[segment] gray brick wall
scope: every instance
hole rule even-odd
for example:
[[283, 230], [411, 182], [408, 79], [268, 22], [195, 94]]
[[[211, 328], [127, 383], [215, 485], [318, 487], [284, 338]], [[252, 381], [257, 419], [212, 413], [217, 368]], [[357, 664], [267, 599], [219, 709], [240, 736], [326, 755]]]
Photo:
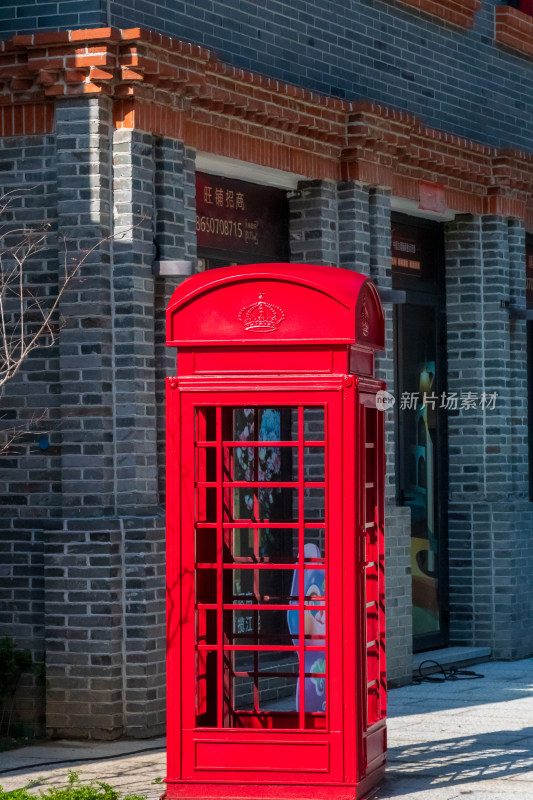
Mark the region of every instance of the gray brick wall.
[[471, 31], [462, 30], [390, 0], [353, 0], [349, 3], [324, 4], [318, 0], [299, 0], [262, 4], [239, 0], [190, 0], [178, 3], [168, 0], [111, 0], [109, 19], [102, 0], [59, 0], [48, 4], [7, 0], [2, 7], [2, 36], [60, 28], [97, 27], [109, 24], [123, 28], [139, 26], [207, 46], [231, 64], [346, 99], [368, 99], [415, 113], [431, 126], [492, 144], [514, 145], [530, 151], [533, 122], [533, 103], [523, 87], [530, 86], [533, 68], [530, 59], [494, 46], [494, 8], [501, 0], [484, 0]]
[[533, 607], [530, 580], [533, 553], [530, 533], [533, 526], [532, 508], [528, 502], [526, 425], [527, 415], [525, 321], [509, 319], [508, 301], [524, 305], [524, 235], [520, 224], [500, 217], [479, 218], [464, 216], [446, 226], [446, 258], [449, 391], [498, 394], [495, 410], [457, 410], [449, 420], [450, 501], [449, 507], [450, 623], [452, 641], [490, 646], [498, 658], [517, 658], [530, 654], [533, 648], [530, 620]]
[[[98, 258], [83, 266], [82, 291], [88, 293], [92, 323], [76, 336], [77, 353], [67, 348], [67, 358], [77, 357], [79, 372], [76, 378], [79, 408], [83, 408], [85, 380], [102, 402], [81, 413], [83, 428], [74, 427], [72, 410], [63, 439], [78, 458], [64, 469], [75, 478], [77, 465], [90, 461], [90, 473], [80, 474], [80, 490], [71, 478], [63, 493], [78, 491], [76, 502], [67, 502], [59, 545], [53, 564], [67, 583], [80, 566], [73, 553], [84, 559], [85, 580], [75, 593], [79, 606], [76, 620], [70, 619], [72, 596], [56, 597], [51, 622], [47, 607], [47, 637], [54, 642], [58, 652], [51, 654], [47, 723], [53, 734], [113, 738], [119, 735], [148, 736], [163, 731], [165, 690], [164, 521], [158, 501], [156, 435], [157, 431], [154, 310], [157, 294], [151, 268], [154, 252], [156, 150], [151, 134], [111, 130], [108, 99], [97, 100], [78, 99], [61, 103], [57, 125], [59, 148], [62, 134], [76, 144], [69, 158], [65, 154], [61, 165], [90, 163], [90, 168], [66, 174], [68, 209], [72, 215], [81, 196], [101, 225], [84, 232], [82, 219], [66, 219], [68, 241], [81, 235], [86, 248], [94, 235], [101, 238], [114, 231], [114, 238], [98, 247]], [[89, 636], [77, 642], [74, 659], [69, 641], [58, 632], [66, 618], [68, 631]], [[98, 558], [83, 549], [92, 546], [92, 521], [81, 517], [97, 517]], [[93, 605], [93, 592], [102, 589], [101, 603]], [[78, 307], [88, 308], [84, 295], [76, 298]], [[96, 665], [97, 685], [87, 679]], [[85, 459], [85, 442], [90, 442], [90, 459]], [[83, 145], [94, 148], [83, 158]], [[61, 346], [72, 347], [70, 334]], [[176, 211], [183, 217], [183, 198]], [[85, 355], [91, 356], [85, 373]], [[76, 507], [79, 518], [70, 520]], [[87, 421], [93, 434], [85, 434]], [[59, 544], [53, 536], [49, 547]], [[74, 234], [68, 224], [78, 225]], [[97, 172], [99, 181], [90, 179]]]
[[338, 222], [339, 266], [343, 268], [354, 269], [370, 277], [370, 226], [369, 193], [368, 187], [354, 182], [338, 183], [337, 196], [338, 207], [337, 212]]
[[336, 183], [332, 181], [300, 181], [297, 190], [289, 194], [289, 232], [290, 256], [292, 262], [311, 263], [328, 266], [338, 266]]
[[122, 730], [122, 686], [121, 527], [109, 521], [116, 508], [115, 447], [114, 347], [112, 305], [111, 236], [112, 230], [111, 143], [111, 101], [107, 98], [59, 100], [56, 106], [56, 139], [58, 171], [58, 226], [70, 262], [94, 248], [83, 263], [78, 280], [61, 298], [61, 311], [65, 321], [60, 340], [62, 488], [63, 518], [48, 533], [45, 550], [45, 603], [47, 690], [47, 728], [53, 735], [94, 736], [114, 739]]
[[106, 0], [4, 0], [0, 8], [0, 34], [1, 38], [7, 38], [17, 33], [24, 33], [49, 30], [101, 27], [107, 25]]
[[[410, 510], [396, 505], [396, 447], [395, 414], [393, 409], [385, 412], [385, 439], [387, 474], [385, 490], [386, 498], [386, 553], [387, 653], [387, 673], [390, 684], [406, 683], [410, 678], [412, 666], [412, 638], [410, 548]], [[338, 184], [339, 249], [339, 265], [345, 268], [354, 268], [373, 279], [379, 288], [391, 290], [392, 284], [391, 261], [391, 211], [389, 191], [349, 182]], [[393, 344], [393, 306], [384, 303], [386, 350], [376, 358], [376, 376], [387, 383], [388, 392], [395, 393], [394, 349]]]
[[[58, 400], [58, 347], [53, 346], [31, 353], [24, 370], [6, 384], [0, 398], [2, 407], [0, 426], [3, 442], [10, 427], [28, 431], [27, 435], [16, 441], [11, 451], [0, 457], [0, 635], [14, 639], [17, 646], [30, 649], [35, 663], [43, 665], [45, 646], [44, 635], [43, 526], [47, 518], [55, 515], [61, 497], [60, 444]], [[53, 136], [27, 136], [0, 139], [0, 155], [1, 195], [14, 191], [13, 202], [1, 218], [2, 230], [48, 226], [43, 251], [24, 263], [25, 284], [46, 306], [53, 302], [58, 280], [55, 143]], [[42, 734], [44, 722], [42, 688], [29, 676], [24, 676], [16, 700], [15, 720], [26, 723], [19, 731], [27, 735]], [[51, 445], [45, 451], [39, 448], [40, 438], [47, 438]], [[14, 298], [9, 314], [18, 315], [18, 300]]]
[[115, 237], [112, 243], [113, 277], [112, 317], [114, 324], [114, 367], [115, 481], [116, 513], [120, 515], [154, 515], [158, 506], [157, 490], [155, 381], [154, 362], [154, 280], [151, 269], [154, 253], [154, 164], [152, 135], [130, 130], [117, 130], [113, 138], [113, 203]]
[[115, 509], [114, 397], [113, 392], [114, 365], [113, 354], [111, 262], [112, 202], [110, 179], [111, 103], [108, 98], [59, 99], [56, 106], [56, 131], [58, 198], [58, 231], [65, 244], [68, 261], [85, 259], [77, 280], [63, 295], [60, 306], [64, 322], [59, 345], [60, 357], [62, 460], [62, 502], [65, 515], [85, 517], [111, 515]]
[[529, 150], [533, 123], [533, 105], [524, 98], [523, 86], [531, 81], [532, 65], [526, 58], [509, 53], [493, 44], [494, 8], [500, 0], [484, 0], [472, 31], [460, 30], [397, 3], [380, 0], [353, 0], [349, 3], [324, 4], [317, 0], [300, 0], [263, 5], [250, 2], [213, 0], [209, 5], [197, 0], [173, 8], [173, 14], [160, 13], [168, 4], [143, 0], [122, 0], [111, 2], [111, 22], [119, 27], [140, 25], [181, 38], [186, 38], [211, 48], [232, 64], [304, 86], [317, 91], [349, 99], [367, 99], [411, 111], [435, 127], [495, 144], [514, 144]]
[[124, 615], [122, 639], [123, 647], [122, 681], [123, 729], [125, 735], [137, 738], [143, 738], [163, 733], [166, 727], [166, 666], [165, 579], [165, 523], [164, 514], [152, 517], [131, 517], [121, 520], [123, 543], [123, 586], [122, 610]]
[[[509, 381], [510, 395], [510, 431], [513, 475], [513, 491], [527, 499], [529, 494], [528, 432], [528, 390], [526, 354], [527, 350], [527, 323], [519, 320], [510, 320], [510, 377]], [[524, 271], [525, 229], [520, 221], [511, 219], [508, 226], [509, 278], [509, 301], [511, 305], [522, 309], [526, 307]]]
[[[183, 143], [166, 137], [158, 137], [155, 142], [155, 213], [158, 250], [157, 257], [162, 260], [191, 260], [195, 263], [197, 255], [196, 246], [195, 149], [184, 147]], [[158, 479], [159, 502], [164, 505], [165, 498], [165, 449], [166, 427], [165, 404], [165, 377], [176, 374], [176, 349], [166, 347], [166, 326], [165, 311], [180, 278], [158, 276], [154, 282], [155, 370], [156, 392]]]
[[45, 556], [45, 584], [46, 666], [47, 690], [46, 695], [46, 728], [50, 735], [59, 737], [113, 739], [123, 733], [123, 698], [122, 585], [121, 530], [118, 520], [113, 526], [108, 518], [94, 518], [83, 520], [65, 520], [61, 528], [52, 529], [46, 537]]
[[[97, 245], [61, 299], [62, 326], [58, 346], [38, 353], [6, 388], [4, 400], [10, 424], [29, 420], [34, 412], [47, 411], [41, 430], [31, 431], [14, 454], [1, 459], [2, 586], [0, 590], [0, 634], [14, 637], [18, 646], [31, 646], [36, 662], [47, 661], [46, 728], [50, 734], [107, 739], [123, 734], [140, 737], [162, 733], [165, 721], [165, 533], [159, 493], [164, 487], [162, 435], [157, 453], [157, 430], [164, 428], [163, 371], [175, 372], [174, 355], [167, 350], [156, 373], [155, 362], [163, 352], [165, 307], [177, 281], [152, 277], [156, 215], [166, 224], [162, 209], [171, 210], [176, 225], [168, 227], [173, 257], [195, 258], [194, 153], [179, 143], [166, 142], [174, 154], [173, 170], [161, 157], [161, 142], [144, 133], [112, 130], [109, 98], [59, 100], [54, 135], [1, 141], [2, 190], [8, 191], [21, 181], [37, 183], [31, 193], [16, 202], [8, 224], [51, 222], [50, 248], [29, 265], [28, 281], [54, 299], [58, 292], [63, 254], [70, 265]], [[38, 687], [24, 687], [17, 709], [17, 717], [44, 726], [44, 699]], [[44, 431], [52, 444], [44, 453], [36, 445]], [[162, 183], [166, 205], [154, 203], [154, 193]], [[57, 229], [62, 243], [58, 260]], [[156, 231], [166, 245], [165, 230]], [[162, 381], [156, 398], [155, 380]]]
[[[59, 498], [59, 464], [56, 458], [59, 438], [57, 432], [58, 413], [57, 405], [58, 347], [50, 345], [52, 340], [46, 337], [47, 348], [35, 350], [29, 354], [26, 369], [3, 386], [0, 428], [4, 442], [10, 428], [28, 428], [29, 435], [17, 443], [7, 458], [2, 459], [1, 474], [4, 487], [0, 503], [0, 518], [8, 522], [13, 516], [38, 520], [51, 514]], [[56, 296], [58, 273], [57, 212], [55, 142], [53, 136], [27, 136], [0, 139], [1, 196], [12, 197], [1, 217], [2, 234], [11, 229], [15, 232], [4, 240], [7, 247], [21, 242], [21, 237], [16, 231], [24, 228], [35, 233], [35, 241], [44, 237], [38, 253], [25, 260], [23, 268], [25, 288], [37, 297], [45, 309], [49, 308]], [[10, 301], [8, 296], [6, 309], [11, 320], [17, 319], [19, 308], [18, 296]], [[39, 450], [38, 441], [46, 433], [52, 446], [46, 451]], [[60, 318], [56, 315], [54, 322], [56, 329]], [[8, 268], [11, 262], [3, 262], [3, 267]], [[44, 411], [43, 421], [38, 421]]]

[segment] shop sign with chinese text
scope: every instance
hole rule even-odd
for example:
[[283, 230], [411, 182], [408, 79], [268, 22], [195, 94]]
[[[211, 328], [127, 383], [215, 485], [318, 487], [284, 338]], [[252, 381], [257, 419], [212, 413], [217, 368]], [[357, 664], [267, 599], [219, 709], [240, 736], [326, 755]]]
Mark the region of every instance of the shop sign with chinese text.
[[284, 190], [202, 173], [196, 173], [196, 228], [198, 249], [212, 250], [277, 260], [287, 257], [288, 231], [287, 195]]
[[408, 271], [411, 273], [420, 273], [421, 267], [421, 257], [419, 245], [415, 232], [402, 226], [396, 226], [392, 225], [392, 232], [391, 246], [392, 256], [392, 268]]

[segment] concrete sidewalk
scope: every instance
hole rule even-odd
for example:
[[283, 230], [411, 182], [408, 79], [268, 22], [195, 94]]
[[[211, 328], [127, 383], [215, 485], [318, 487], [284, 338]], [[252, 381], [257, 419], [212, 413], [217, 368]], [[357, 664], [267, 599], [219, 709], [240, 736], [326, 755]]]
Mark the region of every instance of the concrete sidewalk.
[[533, 800], [533, 659], [516, 662], [499, 662], [482, 664], [467, 668], [485, 676], [482, 680], [448, 682], [441, 684], [424, 683], [391, 691], [389, 695], [389, 742], [387, 782], [376, 796], [376, 800], [484, 800]]
[[[449, 682], [438, 684], [425, 683], [394, 690], [389, 693], [389, 752], [387, 780], [374, 800], [520, 800], [533, 800], [533, 659], [518, 662], [482, 664], [470, 669], [485, 675], [484, 680]], [[42, 785], [65, 782], [68, 768], [81, 771], [83, 779], [104, 780], [125, 791], [144, 794], [151, 800], [156, 800], [165, 788], [158, 783], [165, 775], [164, 739], [107, 743], [56, 742], [23, 748], [0, 754], [0, 784], [7, 790], [20, 787], [30, 780], [42, 779]]]

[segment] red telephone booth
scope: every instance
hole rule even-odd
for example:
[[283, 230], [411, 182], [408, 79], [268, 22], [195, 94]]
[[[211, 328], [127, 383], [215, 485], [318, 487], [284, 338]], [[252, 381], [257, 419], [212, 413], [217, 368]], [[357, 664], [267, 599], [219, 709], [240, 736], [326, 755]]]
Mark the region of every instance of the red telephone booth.
[[384, 316], [376, 288], [365, 276], [343, 269], [291, 264], [264, 264], [220, 269], [192, 276], [175, 291], [167, 311], [168, 345], [178, 347], [177, 377], [167, 379], [168, 461], [167, 488], [168, 550], [168, 757], [167, 798], [355, 799], [364, 797], [383, 775], [386, 751], [383, 502], [384, 466], [383, 415], [375, 396], [385, 385], [373, 378], [375, 351], [384, 348]]

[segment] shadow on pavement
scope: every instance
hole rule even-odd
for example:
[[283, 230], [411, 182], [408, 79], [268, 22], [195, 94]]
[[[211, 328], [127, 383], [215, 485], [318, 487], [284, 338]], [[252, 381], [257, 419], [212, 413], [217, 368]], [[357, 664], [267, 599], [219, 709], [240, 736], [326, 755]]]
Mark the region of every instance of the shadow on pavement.
[[[428, 788], [448, 787], [473, 782], [510, 777], [533, 771], [533, 726], [519, 730], [498, 730], [497, 737], [501, 742], [495, 742], [495, 732], [414, 744], [408, 744], [390, 748], [388, 752], [388, 767], [387, 772], [389, 780], [395, 777], [407, 778], [426, 777]], [[389, 793], [391, 788], [390, 782], [388, 787]]]

